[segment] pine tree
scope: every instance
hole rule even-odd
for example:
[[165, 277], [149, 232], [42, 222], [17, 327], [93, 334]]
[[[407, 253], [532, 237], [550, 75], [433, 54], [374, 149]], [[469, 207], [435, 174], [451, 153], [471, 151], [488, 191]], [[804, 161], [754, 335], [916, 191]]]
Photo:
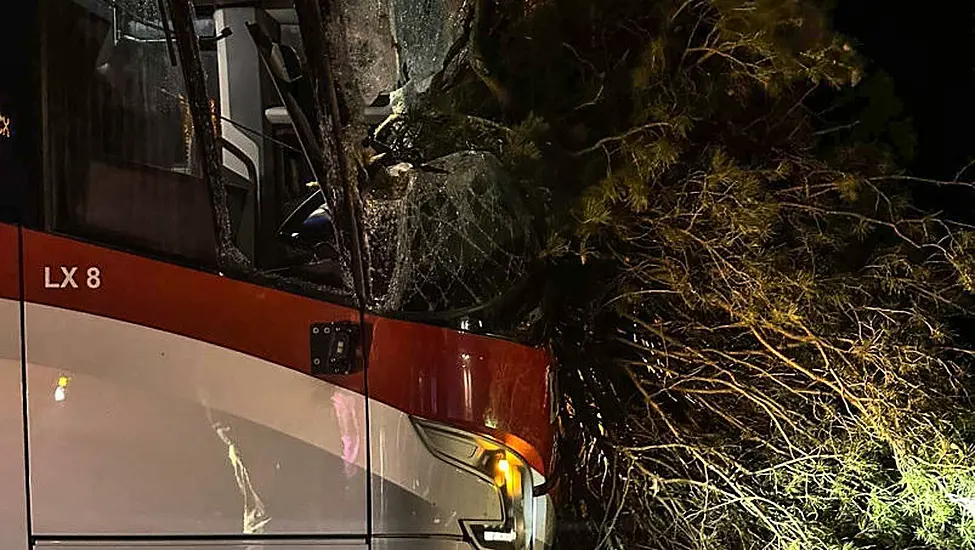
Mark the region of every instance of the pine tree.
[[[806, 0], [606, 0], [550, 0], [515, 4], [480, 2], [475, 27], [476, 68], [442, 85], [438, 115], [456, 122], [440, 139], [470, 139], [486, 126], [504, 128], [489, 140], [531, 191], [548, 190], [549, 256], [557, 286], [574, 284], [553, 323], [563, 391], [563, 522], [581, 521], [591, 545], [615, 548], [706, 549], [972, 548], [975, 544], [975, 426], [969, 394], [972, 351], [963, 338], [975, 288], [973, 227], [920, 210], [912, 197], [960, 182], [924, 182], [903, 174], [896, 164], [913, 146], [904, 120], [892, 120], [876, 109], [890, 100], [882, 83], [867, 101], [866, 125], [829, 123], [823, 107], [848, 106], [870, 88], [857, 88], [863, 64], [849, 42], [831, 30], [826, 6]], [[575, 531], [568, 547], [583, 547]]]
[[[863, 63], [849, 41], [830, 28], [827, 6], [811, 0], [546, 0], [506, 3], [478, 0], [471, 35], [472, 68], [437, 82], [436, 100], [422, 117], [437, 117], [436, 132], [416, 141], [435, 151], [439, 142], [495, 149], [521, 181], [551, 229], [545, 254], [563, 298], [551, 319], [563, 393], [561, 428], [563, 526], [576, 521], [565, 547], [700, 549], [974, 548], [975, 539], [975, 423], [969, 391], [975, 349], [966, 344], [975, 288], [975, 227], [923, 210], [916, 199], [968, 183], [928, 181], [906, 175], [896, 164], [911, 154], [914, 138], [881, 74], [859, 86]], [[836, 113], [856, 115], [860, 120], [836, 121]]]

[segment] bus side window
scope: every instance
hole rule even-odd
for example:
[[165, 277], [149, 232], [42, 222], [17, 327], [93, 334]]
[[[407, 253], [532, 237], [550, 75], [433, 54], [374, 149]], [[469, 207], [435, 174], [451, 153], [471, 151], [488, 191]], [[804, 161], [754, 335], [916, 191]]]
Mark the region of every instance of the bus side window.
[[[156, 3], [132, 0], [105, 3], [98, 0], [44, 0], [42, 21], [43, 69], [46, 84], [45, 229], [168, 260], [209, 269], [216, 268], [217, 256], [213, 214], [180, 65], [172, 66], [166, 35]], [[303, 63], [301, 37], [293, 10], [266, 11], [247, 7], [199, 8], [196, 22], [213, 123], [221, 156], [223, 182], [227, 190], [233, 240], [257, 271], [312, 283], [326, 290], [345, 287], [334, 232], [308, 158], [308, 135], [300, 135], [276, 85], [262, 64], [262, 57], [247, 26], [257, 19], [286, 56], [289, 69], [298, 80]], [[307, 111], [311, 88], [295, 95]]]
[[36, 3], [26, 3], [17, 14], [17, 24], [5, 25], [0, 32], [0, 112], [0, 222], [22, 222], [32, 214], [33, 200], [26, 193], [36, 167], [35, 163], [38, 156], [34, 104], [37, 95], [33, 63], [33, 57], [25, 54], [35, 47], [36, 33]]
[[[108, 11], [67, 0], [52, 0], [44, 3], [43, 27], [45, 80], [48, 84], [45, 170], [50, 192], [47, 225], [51, 230], [202, 265], [213, 265], [216, 257], [212, 217], [179, 66], [172, 67], [158, 14], [131, 0], [122, 1]], [[254, 182], [228, 181], [229, 205], [238, 228]], [[212, 101], [214, 120], [220, 115], [217, 98]], [[214, 68], [215, 54], [203, 58]]]

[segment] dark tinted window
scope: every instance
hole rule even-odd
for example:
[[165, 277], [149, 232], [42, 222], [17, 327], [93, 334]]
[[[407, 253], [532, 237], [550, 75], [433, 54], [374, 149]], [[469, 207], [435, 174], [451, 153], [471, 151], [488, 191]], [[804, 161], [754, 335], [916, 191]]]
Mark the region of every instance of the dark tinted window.
[[[46, 220], [48, 229], [208, 268], [216, 264], [216, 239], [209, 194], [203, 177], [201, 148], [196, 141], [182, 67], [169, 53], [179, 49], [154, 0], [44, 0], [43, 23], [46, 125], [45, 174], [48, 186]], [[249, 261], [248, 273], [263, 280], [288, 280], [329, 291], [344, 284], [330, 218], [323, 210], [310, 168], [282, 95], [267, 72], [249, 26], [259, 20], [266, 33], [288, 51], [296, 76], [301, 72], [301, 39], [292, 16], [275, 17], [253, 7], [214, 7], [213, 2], [201, 2], [194, 15], [212, 120], [217, 136], [223, 182], [227, 190], [233, 240]]]
[[33, 3], [28, 3], [16, 12], [16, 18], [5, 19], [0, 34], [0, 221], [21, 221], [25, 210], [31, 207], [26, 192], [34, 174], [39, 151], [36, 110], [37, 82], [33, 69], [35, 65], [36, 12]]
[[[207, 192], [203, 182], [180, 68], [171, 64], [167, 45], [154, 2], [127, 0], [111, 3], [94, 0], [50, 0], [45, 2], [44, 19], [47, 139], [46, 174], [50, 185], [49, 224], [56, 230], [114, 242], [208, 264], [215, 258], [213, 227]], [[232, 191], [238, 216], [246, 187]]]

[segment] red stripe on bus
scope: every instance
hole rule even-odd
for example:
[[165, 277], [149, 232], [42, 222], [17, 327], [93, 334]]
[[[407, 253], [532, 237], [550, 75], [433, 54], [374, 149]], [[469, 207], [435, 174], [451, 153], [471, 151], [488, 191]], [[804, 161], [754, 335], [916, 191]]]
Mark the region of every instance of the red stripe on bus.
[[[75, 310], [145, 326], [218, 345], [306, 373], [311, 373], [309, 331], [311, 323], [359, 320], [358, 310], [314, 299], [36, 231], [24, 230], [24, 297], [30, 302]], [[551, 448], [551, 429], [548, 412], [547, 353], [514, 343], [425, 325], [368, 316], [368, 323], [372, 325], [369, 364], [369, 397], [413, 415], [489, 434], [506, 441], [538, 470], [545, 473]], [[364, 394], [364, 375], [322, 377], [328, 382]], [[16, 270], [16, 228], [13, 229], [13, 297], [17, 300], [19, 285]], [[88, 269], [98, 268], [98, 288], [88, 288]], [[74, 270], [73, 283], [61, 288], [63, 269]], [[0, 270], [0, 293], [5, 288], [6, 272]], [[0, 247], [5, 244], [6, 230], [0, 225]]]
[[[315, 322], [359, 321], [357, 310], [220, 276], [35, 231], [24, 230], [24, 263], [25, 299], [30, 302], [66, 308], [112, 318], [185, 336], [251, 355], [306, 373], [311, 373], [309, 326]], [[360, 393], [364, 391], [364, 376], [360, 374], [325, 378], [330, 382]], [[76, 268], [73, 279], [78, 288], [71, 285], [59, 289], [64, 277], [62, 267], [69, 270]], [[88, 288], [88, 270], [98, 269], [99, 286], [95, 289]]]
[[19, 300], [20, 296], [19, 269], [18, 271], [19, 254], [18, 245], [19, 235], [17, 226], [5, 224], [0, 224], [0, 298]]
[[481, 431], [504, 440], [543, 474], [551, 452], [552, 426], [550, 421], [548, 383], [549, 356], [545, 351], [502, 340], [415, 323], [369, 316], [366, 322], [372, 325], [372, 341], [369, 358], [369, 396], [412, 414], [461, 428]]

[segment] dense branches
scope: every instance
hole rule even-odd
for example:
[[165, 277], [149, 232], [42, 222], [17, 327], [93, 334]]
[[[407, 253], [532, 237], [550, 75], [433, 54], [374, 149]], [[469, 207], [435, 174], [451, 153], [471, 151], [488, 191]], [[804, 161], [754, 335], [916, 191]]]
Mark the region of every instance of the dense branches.
[[[585, 438], [601, 439], [606, 457], [591, 458], [586, 471], [594, 471], [600, 460], [621, 460], [612, 475], [632, 484], [626, 498], [615, 498], [631, 531], [660, 534], [656, 547], [748, 547], [770, 543], [780, 548], [832, 548], [848, 542], [901, 548], [918, 539], [949, 549], [971, 544], [971, 523], [962, 504], [973, 489], [968, 430], [967, 351], [952, 347], [949, 319], [967, 312], [966, 270], [958, 270], [970, 234], [931, 218], [898, 216], [877, 183], [847, 181], [853, 175], [841, 174], [811, 160], [785, 159], [773, 169], [741, 168], [716, 149], [694, 169], [681, 169], [680, 185], [646, 183], [653, 200], [624, 226], [615, 222], [633, 209], [606, 198], [605, 183], [587, 198], [603, 208], [608, 199], [626, 212], [610, 214], [589, 236], [620, 270], [611, 300], [613, 313], [599, 331], [617, 330], [612, 345], [604, 345], [602, 370], [622, 369], [635, 391], [613, 404], [620, 409], [614, 423], [578, 416]], [[586, 401], [587, 385], [579, 384], [569, 396], [577, 411]]]
[[563, 409], [564, 500], [593, 534], [588, 544], [612, 548], [780, 548], [972, 548], [975, 541], [975, 448], [969, 389], [973, 354], [963, 336], [972, 307], [974, 228], [912, 207], [912, 192], [935, 192], [938, 183], [913, 180], [896, 171], [894, 159], [874, 144], [852, 142], [847, 126], [825, 127], [812, 106], [831, 102], [831, 91], [857, 84], [860, 62], [815, 1], [659, 0], [655, 2], [552, 0], [507, 6], [493, 29], [505, 70], [496, 76], [508, 92], [502, 109], [476, 74], [452, 88], [446, 109], [470, 144], [473, 120], [524, 121], [481, 142], [506, 156], [528, 188], [549, 188], [550, 258], [564, 267], [558, 284], [578, 282], [557, 314], [554, 343], [560, 354]]

